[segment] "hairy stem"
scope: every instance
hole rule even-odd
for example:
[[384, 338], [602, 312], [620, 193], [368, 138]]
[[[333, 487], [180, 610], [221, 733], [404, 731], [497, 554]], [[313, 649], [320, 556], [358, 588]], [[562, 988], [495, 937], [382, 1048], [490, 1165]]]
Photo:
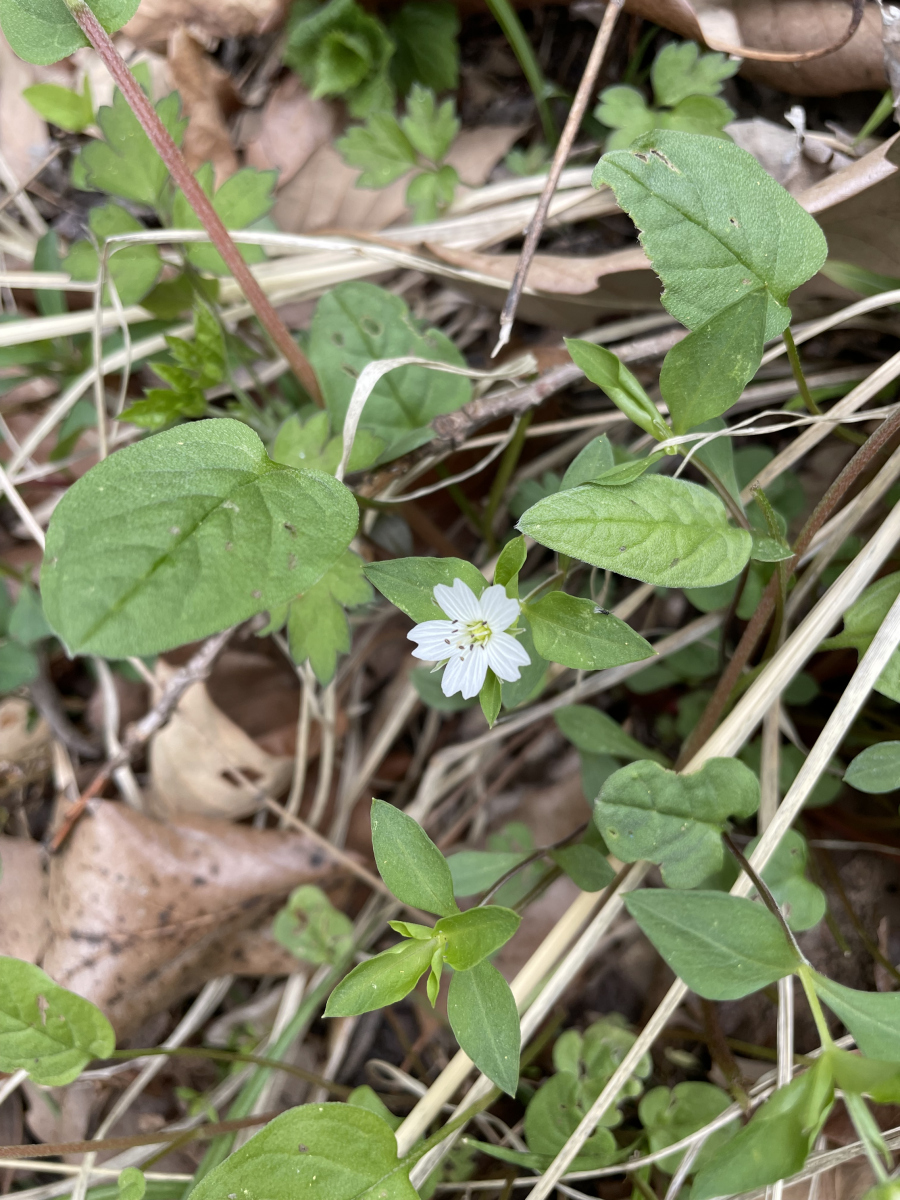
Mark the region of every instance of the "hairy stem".
[[116, 48], [112, 40], [84, 0], [64, 0], [69, 11], [104, 63], [169, 172], [175, 184], [179, 187], [270, 337], [314, 402], [322, 406], [321, 394], [313, 368], [258, 283], [212, 204], [190, 170], [184, 158], [147, 97]]

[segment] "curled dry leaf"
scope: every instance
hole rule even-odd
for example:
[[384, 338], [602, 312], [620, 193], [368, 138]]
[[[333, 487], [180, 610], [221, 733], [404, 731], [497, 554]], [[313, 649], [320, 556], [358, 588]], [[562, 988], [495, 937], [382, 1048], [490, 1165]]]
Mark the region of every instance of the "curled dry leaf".
[[[520, 306], [521, 315], [527, 320], [563, 329], [580, 329], [591, 323], [596, 314], [608, 310], [642, 311], [658, 307], [659, 284], [641, 247], [636, 246], [593, 257], [564, 256], [537, 254], [533, 260]], [[443, 261], [475, 271], [486, 277], [484, 283], [461, 282], [453, 285], [498, 310], [502, 307], [518, 261], [517, 254], [486, 254], [459, 248], [429, 244], [428, 251]]]
[[[737, 46], [769, 53], [800, 53], [836, 44], [847, 31], [853, 10], [846, 0], [652, 0], [627, 0], [625, 9], [714, 49]], [[886, 88], [879, 9], [875, 4], [866, 4], [859, 29], [847, 43], [824, 57], [793, 63], [744, 60], [740, 73], [753, 80], [794, 95], [838, 95], [848, 91], [879, 90]]]
[[192, 170], [207, 162], [213, 162], [217, 187], [236, 172], [239, 164], [232, 142], [228, 119], [240, 106], [240, 100], [227, 72], [217, 65], [185, 27], [181, 26], [173, 32], [169, 41], [168, 56], [173, 85], [180, 94], [183, 108], [189, 120], [182, 149]]
[[283, 0], [142, 0], [138, 12], [125, 27], [124, 33], [139, 46], [163, 47], [168, 41], [174, 27], [187, 24], [208, 39], [261, 35], [277, 27], [283, 17], [285, 6]]
[[821, 181], [797, 196], [798, 201], [816, 217], [828, 240], [829, 256], [834, 260], [850, 262], [883, 275], [900, 276], [900, 238], [896, 218], [900, 196], [900, 135], [895, 135], [855, 163]]
[[[185, 692], [170, 720], [152, 740], [149, 753], [150, 779], [148, 798], [151, 811], [166, 816], [181, 814], [209, 816], [233, 820], [250, 814], [260, 808], [260, 794], [274, 796], [288, 786], [293, 764], [292, 758], [269, 753], [214, 704], [204, 683], [196, 683]], [[174, 669], [161, 661], [156, 671], [162, 683], [174, 673]]]
[[[228, 971], [251, 974], [290, 970], [290, 962], [260, 935], [283, 897], [302, 883], [329, 883], [341, 870], [319, 844], [291, 832], [258, 830], [197, 818], [165, 824], [129, 810], [122, 804], [105, 801], [79, 823], [62, 852], [50, 862], [48, 900], [50, 940], [41, 965], [57, 982], [97, 1003], [122, 1037], [138, 1028], [143, 1020], [199, 988], [206, 980]], [[1, 840], [0, 855], [5, 856], [8, 839]]]

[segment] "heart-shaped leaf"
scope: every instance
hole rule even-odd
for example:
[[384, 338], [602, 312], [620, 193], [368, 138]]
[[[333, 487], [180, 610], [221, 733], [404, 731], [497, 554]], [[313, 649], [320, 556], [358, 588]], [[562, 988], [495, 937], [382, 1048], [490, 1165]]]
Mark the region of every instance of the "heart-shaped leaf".
[[217, 418], [180, 426], [123, 449], [97, 465], [70, 488], [51, 517], [40, 583], [47, 620], [70, 650], [115, 658], [153, 654], [206, 636], [268, 609], [275, 609], [319, 580], [344, 551], [357, 528], [357, 502], [346, 487], [328, 475], [285, 468], [269, 460], [257, 435], [241, 422]]

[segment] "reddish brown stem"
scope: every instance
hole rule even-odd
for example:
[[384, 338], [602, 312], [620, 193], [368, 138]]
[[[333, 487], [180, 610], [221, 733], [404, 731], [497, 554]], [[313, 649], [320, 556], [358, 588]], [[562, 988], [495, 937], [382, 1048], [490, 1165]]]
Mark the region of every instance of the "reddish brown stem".
[[[777, 570], [770, 580], [755, 611], [748, 624], [699, 721], [682, 749], [676, 768], [681, 769], [712, 734], [741, 675], [763, 634], [773, 611], [781, 584]], [[900, 430], [900, 412], [883, 423], [857, 452], [837, 477], [813, 511], [795, 542], [793, 558], [786, 562], [784, 576], [789, 579], [815, 535], [828, 519], [848, 490], [879, 453]]]
[[94, 13], [83, 0], [64, 0], [74, 19], [99, 55], [167, 168], [175, 184], [179, 187], [267, 332], [313, 401], [321, 407], [323, 403], [317, 379], [310, 363], [275, 310], [248, 266], [211, 202], [193, 175], [180, 151], [149, 100]]

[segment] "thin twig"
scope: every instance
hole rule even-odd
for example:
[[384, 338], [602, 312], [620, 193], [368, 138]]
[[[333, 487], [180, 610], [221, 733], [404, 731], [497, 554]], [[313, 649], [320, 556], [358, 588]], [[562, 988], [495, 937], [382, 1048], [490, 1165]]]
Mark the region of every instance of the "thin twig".
[[173, 180], [182, 192], [274, 343], [288, 362], [300, 382], [311, 398], [321, 406], [323, 402], [317, 380], [311, 365], [260, 286], [212, 204], [188, 166], [179, 149], [104, 28], [84, 0], [64, 0], [81, 29], [101, 58], [170, 173]]
[[552, 199], [565, 163], [570, 153], [594, 88], [618, 16], [624, 4], [624, 0], [608, 0], [607, 7], [552, 161], [547, 180], [528, 230], [500, 319], [500, 334], [492, 353], [493, 358], [508, 343], [521, 293], [541, 236]]

